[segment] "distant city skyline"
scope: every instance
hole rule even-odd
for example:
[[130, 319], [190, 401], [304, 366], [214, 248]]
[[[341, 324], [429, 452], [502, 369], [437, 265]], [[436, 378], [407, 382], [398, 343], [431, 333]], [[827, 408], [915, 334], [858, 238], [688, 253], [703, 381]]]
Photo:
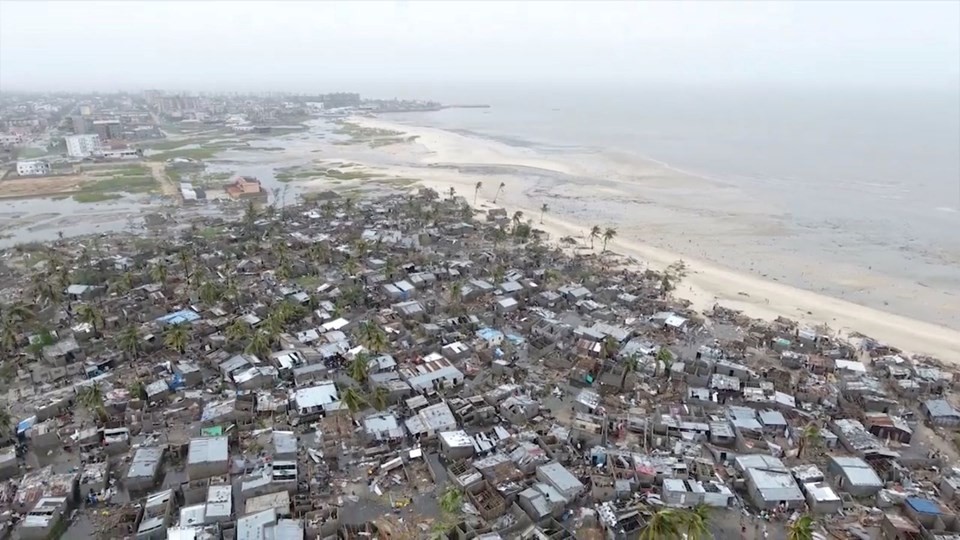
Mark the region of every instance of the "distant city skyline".
[[275, 91], [352, 90], [388, 97], [414, 97], [430, 87], [545, 83], [588, 84], [611, 82], [622, 84], [751, 84], [952, 88], [960, 85], [960, 2], [666, 2], [566, 3], [274, 2], [49, 2], [0, 0], [0, 88], [7, 90], [139, 90], [151, 88], [220, 91]]

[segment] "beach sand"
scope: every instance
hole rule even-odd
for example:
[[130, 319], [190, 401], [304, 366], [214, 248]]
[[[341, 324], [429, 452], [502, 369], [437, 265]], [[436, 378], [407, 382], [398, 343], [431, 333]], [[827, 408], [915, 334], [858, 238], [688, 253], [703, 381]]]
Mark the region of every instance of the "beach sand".
[[[376, 170], [399, 177], [421, 179], [421, 184], [446, 195], [451, 187], [473, 203], [477, 181], [484, 183], [476, 198], [477, 206], [493, 206], [493, 198], [511, 213], [518, 210], [555, 240], [565, 236], [583, 238], [594, 224], [616, 227], [619, 235], [607, 245], [610, 251], [633, 258], [658, 270], [682, 258], [690, 271], [675, 294], [691, 301], [698, 310], [710, 309], [715, 304], [742, 311], [750, 317], [769, 319], [784, 316], [812, 326], [825, 324], [840, 335], [858, 332], [913, 353], [929, 354], [947, 362], [960, 363], [960, 331], [814, 291], [820, 281], [832, 281], [832, 289], [854, 296], [858, 293], [877, 303], [873, 290], [888, 294], [891, 304], [899, 297], [915, 299], [917, 292], [908, 286], [864, 269], [841, 265], [826, 269], [818, 262], [783, 258], [784, 275], [758, 275], [731, 269], [721, 257], [692, 257], [689, 249], [670, 249], [693, 241], [710, 242], [719, 237], [747, 240], [726, 251], [740, 262], [750, 257], [775, 266], [782, 261], [764, 250], [788, 234], [776, 209], [766, 208], [721, 183], [684, 174], [658, 164], [572, 154], [545, 157], [535, 151], [437, 129], [403, 125], [376, 118], [351, 118], [352, 122], [368, 127], [402, 131], [418, 140], [376, 148], [400, 166], [378, 164]], [[948, 299], [932, 295], [931, 309], [960, 309]], [[788, 275], [805, 277], [811, 284], [802, 288], [784, 284]], [[744, 205], [744, 212], [731, 216], [718, 209], [728, 204]], [[687, 223], [691, 211], [709, 218], [706, 226]], [[540, 207], [544, 202], [551, 207], [540, 224]], [[507, 186], [496, 194], [501, 181]]]

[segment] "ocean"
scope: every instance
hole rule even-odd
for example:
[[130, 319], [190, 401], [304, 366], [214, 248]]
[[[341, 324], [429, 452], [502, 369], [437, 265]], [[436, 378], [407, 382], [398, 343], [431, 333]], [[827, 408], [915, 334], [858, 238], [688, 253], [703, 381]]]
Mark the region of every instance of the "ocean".
[[[750, 200], [776, 214], [788, 228], [778, 239], [786, 250], [809, 263], [859, 268], [901, 280], [936, 294], [943, 292], [942, 305], [960, 306], [960, 97], [956, 91], [886, 91], [751, 89], [569, 89], [561, 86], [546, 88], [475, 88], [424, 96], [450, 103], [487, 103], [490, 109], [448, 109], [437, 112], [386, 115], [390, 121], [443, 129], [531, 149], [542, 154], [593, 153], [598, 156], [656, 161], [669, 167], [749, 195]], [[923, 317], [923, 306], [898, 311], [952, 327], [960, 326], [957, 310], [934, 311]], [[829, 285], [799, 282], [798, 286], [834, 294]], [[853, 288], [883, 287], [879, 282], [869, 279]], [[889, 303], [876, 297], [869, 304], [883, 306]], [[913, 294], [906, 289], [900, 293], [907, 302]], [[734, 215], [738, 208], [719, 208]]]

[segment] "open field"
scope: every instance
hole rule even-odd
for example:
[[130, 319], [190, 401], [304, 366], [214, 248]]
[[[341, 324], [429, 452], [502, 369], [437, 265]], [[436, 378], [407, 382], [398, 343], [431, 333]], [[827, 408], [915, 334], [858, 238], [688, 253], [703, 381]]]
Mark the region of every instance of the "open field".
[[71, 195], [78, 202], [97, 202], [119, 198], [121, 193], [145, 193], [155, 190], [158, 186], [149, 169], [140, 165], [125, 165], [116, 168], [83, 170], [68, 175], [33, 178], [14, 178], [0, 182], [0, 199], [51, 197], [62, 198]]

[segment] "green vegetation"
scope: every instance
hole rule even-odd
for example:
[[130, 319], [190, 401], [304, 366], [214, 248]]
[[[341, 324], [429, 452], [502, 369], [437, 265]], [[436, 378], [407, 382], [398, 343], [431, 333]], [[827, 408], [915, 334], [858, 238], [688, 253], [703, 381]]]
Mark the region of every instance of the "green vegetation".
[[121, 195], [113, 193], [87, 193], [81, 192], [73, 195], [73, 200], [80, 203], [91, 203], [102, 202], [122, 198]]
[[403, 132], [393, 130], [385, 129], [364, 127], [354, 123], [348, 122], [340, 122], [338, 127], [333, 133], [350, 136], [356, 138], [390, 137], [403, 135]]
[[321, 177], [325, 177], [337, 180], [366, 180], [380, 177], [382, 175], [361, 171], [347, 171], [335, 168], [308, 170], [302, 170], [294, 168], [278, 170], [275, 176], [276, 180], [280, 182], [290, 182], [302, 179], [309, 179]]
[[44, 148], [30, 147], [26, 147], [19, 150], [17, 155], [18, 159], [25, 160], [33, 159], [42, 157], [48, 155], [48, 150]]
[[154, 141], [142, 144], [141, 146], [146, 149], [150, 149], [160, 151], [172, 150], [184, 146], [192, 144], [197, 144], [203, 142], [202, 140], [180, 139], [182, 140], [162, 140]]
[[212, 157], [220, 151], [228, 149], [230, 147], [212, 146], [206, 146], [206, 147], [183, 149], [157, 153], [146, 158], [152, 161], [164, 161], [176, 158], [186, 158], [198, 160], [208, 159]]

